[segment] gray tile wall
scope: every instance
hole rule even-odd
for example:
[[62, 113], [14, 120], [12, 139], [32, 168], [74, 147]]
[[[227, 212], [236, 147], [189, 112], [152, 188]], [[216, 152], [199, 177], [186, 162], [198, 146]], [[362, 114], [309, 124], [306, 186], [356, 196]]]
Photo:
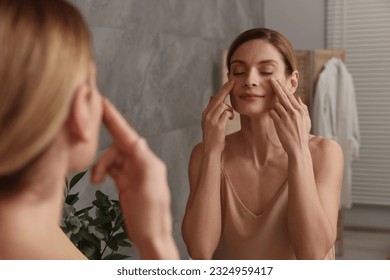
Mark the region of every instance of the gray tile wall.
[[[187, 166], [192, 147], [201, 140], [201, 114], [209, 99], [220, 87], [221, 53], [240, 32], [253, 27], [262, 27], [264, 18], [263, 6], [265, 0], [71, 0], [82, 12], [93, 34], [95, 57], [98, 67], [98, 82], [101, 92], [115, 104], [133, 127], [147, 139], [152, 149], [166, 162], [169, 172], [169, 180], [172, 196], [172, 212], [174, 220], [174, 235], [182, 258], [187, 258], [187, 252], [181, 236], [181, 224], [188, 194]], [[81, 187], [84, 203], [91, 200], [96, 188]], [[100, 151], [107, 147], [109, 140], [104, 130], [101, 135]], [[111, 182], [107, 181], [103, 189], [115, 196], [115, 192]], [[137, 252], [131, 252], [136, 259]]]

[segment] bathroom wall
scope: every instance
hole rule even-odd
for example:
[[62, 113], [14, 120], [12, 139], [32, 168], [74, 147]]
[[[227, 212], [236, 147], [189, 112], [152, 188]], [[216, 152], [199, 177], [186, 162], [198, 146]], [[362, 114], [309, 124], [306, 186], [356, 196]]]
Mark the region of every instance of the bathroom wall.
[[268, 28], [275, 29], [281, 32], [288, 37], [295, 49], [308, 49], [325, 48], [325, 30], [326, 0], [318, 0], [314, 1], [310, 0], [296, 0], [292, 1], [280, 0], [264, 0], [264, 26]]
[[[152, 149], [166, 162], [169, 172], [169, 180], [172, 196], [172, 212], [174, 220], [174, 235], [182, 257], [187, 259], [187, 252], [181, 237], [181, 224], [189, 189], [187, 177], [187, 167], [192, 147], [201, 140], [201, 114], [209, 99], [220, 87], [221, 50], [227, 48], [232, 39], [241, 32], [252, 27], [262, 27], [264, 23], [264, 0], [199, 0], [195, 1], [169, 0], [71, 0], [83, 13], [91, 29], [93, 35], [95, 56], [98, 67], [98, 82], [101, 92], [115, 104], [134, 128], [147, 139]], [[90, 187], [85, 177], [79, 187], [82, 197], [81, 204], [92, 200], [96, 187]], [[101, 136], [100, 153], [109, 144], [109, 138], [103, 129]], [[112, 182], [108, 180], [100, 188], [116, 197]], [[132, 255], [137, 259], [137, 252], [133, 250]]]

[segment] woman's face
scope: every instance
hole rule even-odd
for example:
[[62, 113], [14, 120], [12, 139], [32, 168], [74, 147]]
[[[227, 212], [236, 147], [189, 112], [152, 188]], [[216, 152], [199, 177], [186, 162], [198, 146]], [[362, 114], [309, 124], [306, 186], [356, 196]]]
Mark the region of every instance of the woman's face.
[[259, 39], [255, 39], [246, 42], [239, 46], [232, 56], [230, 63], [230, 71], [227, 78], [235, 81], [235, 85], [230, 95], [232, 107], [240, 114], [250, 116], [264, 114], [274, 107], [275, 99], [275, 95], [269, 82], [270, 78], [278, 79], [287, 85], [289, 78], [285, 74], [285, 65], [282, 56], [276, 48], [266, 41]]

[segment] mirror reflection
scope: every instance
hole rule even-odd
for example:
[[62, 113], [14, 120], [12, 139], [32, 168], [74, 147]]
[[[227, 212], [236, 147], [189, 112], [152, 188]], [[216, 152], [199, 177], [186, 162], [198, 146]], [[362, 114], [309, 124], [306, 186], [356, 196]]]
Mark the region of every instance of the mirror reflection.
[[[276, 31], [263, 28], [254, 28], [241, 33], [232, 43], [227, 53], [228, 81], [212, 99], [204, 111], [202, 121], [203, 141], [193, 149], [189, 167], [190, 193], [183, 225], [183, 236], [192, 259], [335, 259], [335, 254], [333, 246], [336, 238], [337, 217], [343, 170], [343, 155], [340, 146], [334, 141], [310, 134], [311, 124], [308, 108], [299, 97], [295, 97], [299, 76], [294, 50], [286, 37]], [[224, 137], [227, 119], [234, 117], [233, 108], [238, 114], [241, 129]], [[231, 107], [223, 102], [230, 95]]]

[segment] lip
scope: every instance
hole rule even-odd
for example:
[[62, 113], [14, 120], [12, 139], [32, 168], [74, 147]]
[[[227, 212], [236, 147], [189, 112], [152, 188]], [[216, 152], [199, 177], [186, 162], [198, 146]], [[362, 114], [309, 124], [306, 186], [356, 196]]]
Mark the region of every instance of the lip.
[[251, 99], [265, 98], [265, 95], [263, 95], [252, 93], [243, 93], [245, 94], [241, 94], [239, 97], [239, 98], [244, 99], [248, 99], [253, 100]]

